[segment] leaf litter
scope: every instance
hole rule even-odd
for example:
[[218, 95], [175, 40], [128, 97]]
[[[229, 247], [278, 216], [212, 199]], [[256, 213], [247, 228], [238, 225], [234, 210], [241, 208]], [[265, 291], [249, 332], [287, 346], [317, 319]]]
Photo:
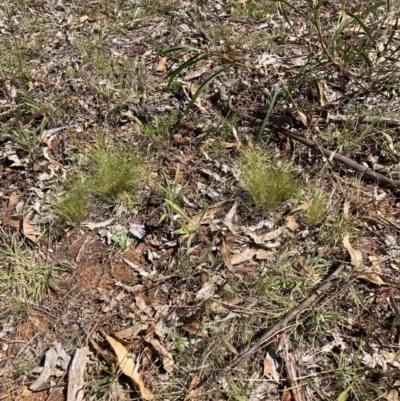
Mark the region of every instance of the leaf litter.
[[[333, 159], [320, 156], [318, 146], [311, 150], [293, 141], [278, 141], [273, 125], [287, 124], [320, 145], [360, 161], [373, 171], [383, 168], [396, 180], [398, 149], [396, 88], [386, 89], [385, 75], [371, 74], [371, 67], [395, 75], [393, 55], [397, 32], [387, 33], [398, 18], [393, 9], [382, 19], [385, 6], [350, 4], [347, 24], [337, 26], [336, 8], [329, 2], [311, 12], [311, 3], [264, 4], [241, 1], [228, 6], [221, 2], [205, 2], [201, 11], [195, 3], [139, 5], [104, 4], [99, 12], [84, 11], [72, 4], [12, 4], [9, 11], [0, 12], [0, 36], [8, 50], [2, 64], [1, 125], [2, 218], [1, 311], [1, 356], [6, 398], [25, 394], [24, 383], [34, 384], [40, 367], [47, 362], [48, 345], [57, 341], [71, 354], [89, 339], [94, 351], [85, 367], [83, 387], [100, 398], [108, 396], [96, 385], [114, 369], [112, 353], [102, 348], [104, 338], [110, 341], [120, 367], [143, 399], [195, 398], [290, 399], [292, 389], [278, 394], [282, 377], [277, 370], [274, 383], [263, 379], [264, 373], [272, 371], [261, 349], [241, 372], [241, 381], [232, 367], [233, 360], [250, 346], [260, 329], [271, 327], [324, 277], [333, 262], [350, 259], [356, 280], [344, 280], [311, 310], [298, 315], [294, 332], [302, 341], [291, 343], [301, 369], [306, 369], [309, 380], [299, 380], [310, 400], [324, 393], [334, 399], [395, 397], [396, 388], [391, 376], [381, 379], [396, 362], [396, 329], [398, 325], [399, 209], [395, 192], [386, 187], [384, 197], [371, 180], [357, 182], [352, 168], [338, 168]], [[86, 152], [95, 146], [100, 132], [112, 143], [153, 156], [151, 178], [133, 200], [122, 193], [116, 204], [104, 204], [94, 196], [82, 224], [71, 227], [56, 227], [51, 208], [64, 184], [88, 169]], [[306, 216], [312, 206], [307, 187], [271, 212], [256, 211], [237, 181], [240, 174], [236, 161], [241, 148], [260, 146], [254, 135], [261, 125], [235, 119], [231, 106], [262, 119], [268, 114], [266, 146], [275, 159], [292, 158], [294, 172], [326, 192], [332, 207], [320, 223], [308, 225]], [[380, 380], [379, 386], [365, 388], [355, 379], [350, 390], [331, 378], [340, 371], [334, 354], [340, 347], [346, 371], [358, 375], [355, 348], [370, 362], [362, 380]], [[45, 286], [43, 300], [36, 304], [29, 294], [9, 283], [23, 284], [21, 272], [46, 267], [42, 280], [54, 273], [57, 285]], [[165, 171], [171, 182], [178, 169], [180, 187], [166, 201], [154, 185]], [[318, 14], [326, 24], [322, 33], [306, 17]], [[217, 93], [232, 77], [237, 84], [227, 85], [227, 108]], [[187, 61], [187, 67], [167, 85], [169, 73]], [[183, 46], [184, 53], [160, 54], [163, 48]], [[42, 386], [50, 386], [59, 373], [42, 376]], [[354, 62], [342, 53], [341, 41], [353, 50]], [[284, 356], [276, 337], [269, 339], [279, 357]], [[117, 381], [106, 387], [110, 394], [121, 394]], [[27, 264], [32, 247], [41, 263]], [[207, 57], [191, 65], [192, 51]], [[73, 383], [66, 374], [57, 385], [66, 387]], [[42, 33], [31, 21], [44, 17]], [[312, 363], [303, 362], [301, 355], [315, 353]], [[272, 103], [278, 77], [283, 86]], [[138, 373], [132, 355], [140, 356], [141, 365]], [[103, 325], [116, 335], [101, 336]], [[360, 49], [370, 39], [371, 52]], [[192, 109], [183, 117], [182, 112], [191, 101]], [[21, 47], [12, 46], [12, 40], [21, 41]], [[103, 357], [107, 366], [97, 369]], [[325, 47], [334, 44], [334, 55]], [[382, 21], [382, 29], [371, 22]]]

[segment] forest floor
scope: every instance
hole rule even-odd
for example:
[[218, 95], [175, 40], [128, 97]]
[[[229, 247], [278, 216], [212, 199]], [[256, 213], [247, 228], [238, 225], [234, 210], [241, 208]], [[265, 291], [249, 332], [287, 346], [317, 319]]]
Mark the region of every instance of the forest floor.
[[145, 0], [48, 1], [38, 0], [2, 0], [0, 14], [0, 400], [52, 401], [63, 400], [297, 400], [400, 400], [400, 135], [399, 104], [400, 8], [390, 1], [224, 0], [207, 1]]

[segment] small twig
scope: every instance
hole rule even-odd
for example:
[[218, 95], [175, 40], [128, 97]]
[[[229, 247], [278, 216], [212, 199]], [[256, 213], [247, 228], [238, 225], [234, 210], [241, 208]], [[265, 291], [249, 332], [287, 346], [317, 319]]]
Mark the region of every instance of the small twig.
[[[57, 387], [62, 387], [66, 385], [60, 385], [61, 382], [64, 378], [68, 370], [68, 367], [63, 373], [62, 375], [57, 382], [55, 386], [49, 388], [53, 390], [50, 392], [45, 400], [46, 401], [50, 401]], [[38, 391], [42, 391], [45, 389], [42, 389]]]
[[280, 344], [283, 349], [283, 359], [285, 367], [287, 381], [289, 385], [294, 401], [305, 401], [304, 390], [303, 386], [300, 384], [297, 372], [296, 360], [294, 354], [289, 351], [289, 339], [286, 331], [281, 337]]
[[334, 281], [344, 268], [346, 264], [342, 263], [339, 266], [324, 282], [313, 294], [291, 310], [290, 312], [286, 314], [284, 318], [279, 321], [262, 335], [256, 343], [243, 355], [238, 358], [233, 364], [233, 368], [238, 368], [254, 354], [267, 340], [278, 332], [287, 327], [290, 321], [302, 311], [308, 307], [324, 292], [331, 287]]

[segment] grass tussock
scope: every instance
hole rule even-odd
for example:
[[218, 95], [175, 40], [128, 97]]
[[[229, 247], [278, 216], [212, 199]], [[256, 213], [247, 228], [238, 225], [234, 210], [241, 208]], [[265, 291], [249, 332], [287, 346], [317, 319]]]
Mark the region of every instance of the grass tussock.
[[140, 157], [124, 147], [116, 147], [109, 145], [104, 141], [99, 141], [96, 147], [88, 153], [90, 162], [90, 166], [87, 173], [80, 173], [77, 178], [67, 185], [65, 195], [59, 200], [54, 205], [53, 211], [60, 226], [72, 226], [79, 225], [86, 217], [89, 211], [89, 206], [97, 201], [101, 202], [104, 206], [114, 206], [122, 204], [130, 209], [138, 204], [138, 192], [144, 185], [147, 177], [145, 164]]
[[326, 215], [327, 211], [328, 201], [326, 196], [324, 192], [318, 189], [311, 198], [309, 210], [308, 208], [307, 213], [307, 224], [312, 226], [319, 223], [323, 220]]
[[34, 250], [24, 246], [18, 246], [16, 247], [4, 247], [0, 248], [0, 287], [3, 293], [9, 294], [9, 300], [14, 300], [20, 302], [24, 302], [33, 298], [39, 302], [42, 298], [45, 287], [56, 288], [57, 275], [55, 274], [53, 266], [43, 262]]
[[250, 196], [257, 209], [266, 211], [270, 211], [281, 202], [289, 199], [297, 193], [301, 187], [301, 183], [297, 181], [293, 173], [291, 172], [289, 164], [281, 161], [279, 163], [263, 151], [249, 149], [242, 152], [240, 163], [243, 174], [241, 181], [242, 186]]

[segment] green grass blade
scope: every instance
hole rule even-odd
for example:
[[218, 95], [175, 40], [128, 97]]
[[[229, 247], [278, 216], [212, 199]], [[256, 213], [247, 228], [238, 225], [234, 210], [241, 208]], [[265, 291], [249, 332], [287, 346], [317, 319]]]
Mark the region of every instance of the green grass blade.
[[165, 202], [169, 205], [182, 217], [187, 221], [190, 222], [191, 220], [184, 210], [179, 206], [173, 202], [167, 199], [165, 199]]
[[359, 17], [354, 14], [348, 12], [347, 15], [349, 16], [358, 23], [367, 35], [370, 40], [372, 40], [371, 34], [370, 30]]
[[193, 105], [199, 96], [207, 89], [211, 82], [213, 82], [220, 74], [226, 70], [231, 68], [231, 66], [229, 65], [224, 65], [204, 81], [196, 92], [187, 106], [184, 112], [186, 114], [190, 109]]
[[172, 83], [177, 76], [184, 70], [194, 64], [202, 60], [204, 60], [210, 57], [210, 54], [196, 54], [196, 55], [192, 57], [176, 69], [170, 73], [167, 77], [168, 79], [168, 83], [167, 87], [169, 88]]
[[268, 109], [267, 113], [260, 128], [255, 141], [259, 141], [259, 140], [264, 132], [267, 124], [269, 120], [271, 114], [276, 102], [277, 97], [280, 91], [280, 82], [278, 82], [277, 86], [276, 84], [275, 90], [270, 103]]
[[162, 55], [170, 53], [176, 51], [185, 51], [187, 52], [196, 51], [200, 53], [204, 51], [200, 49], [192, 46], [179, 45], [181, 46], [175, 46], [164, 49], [161, 53]]

